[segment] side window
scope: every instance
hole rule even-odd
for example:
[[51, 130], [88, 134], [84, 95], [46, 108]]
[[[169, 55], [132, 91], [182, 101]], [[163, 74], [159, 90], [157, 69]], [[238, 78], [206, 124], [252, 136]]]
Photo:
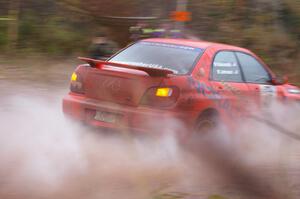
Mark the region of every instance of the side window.
[[253, 57], [247, 54], [237, 52], [236, 54], [238, 58], [242, 68], [246, 82], [251, 83], [266, 84], [270, 83], [271, 79], [269, 74], [262, 64], [261, 64]]
[[236, 57], [233, 52], [227, 51], [222, 51], [218, 53], [217, 54], [213, 62], [212, 71], [212, 76], [213, 80], [219, 81], [232, 82], [243, 82], [241, 72]]

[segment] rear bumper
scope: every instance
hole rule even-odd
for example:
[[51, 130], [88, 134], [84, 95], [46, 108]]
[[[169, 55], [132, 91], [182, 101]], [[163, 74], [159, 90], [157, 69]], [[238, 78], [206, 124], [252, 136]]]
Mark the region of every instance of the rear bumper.
[[[65, 115], [93, 126], [107, 128], [115, 130], [128, 130], [142, 132], [160, 132], [171, 128], [182, 129], [192, 125], [191, 124], [195, 121], [191, 117], [187, 117], [189, 114], [181, 111], [175, 111], [154, 109], [146, 107], [135, 107], [115, 104], [104, 102], [98, 100], [87, 98], [83, 96], [70, 93], [63, 98], [63, 111]], [[95, 120], [95, 115], [96, 111], [112, 113], [120, 116], [116, 123], [112, 123]]]

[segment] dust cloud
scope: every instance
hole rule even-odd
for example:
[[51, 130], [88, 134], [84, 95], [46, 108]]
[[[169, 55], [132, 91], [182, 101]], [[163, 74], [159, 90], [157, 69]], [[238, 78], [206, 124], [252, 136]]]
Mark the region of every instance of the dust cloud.
[[[251, 119], [242, 122], [236, 132], [230, 132], [222, 129], [213, 135], [205, 135], [195, 142], [181, 144], [171, 132], [178, 128], [178, 124], [171, 122], [162, 129], [163, 133], [158, 136], [135, 136], [128, 134], [103, 132], [98, 129], [91, 128], [65, 118], [61, 110], [61, 98], [67, 91], [67, 77], [65, 82], [49, 86], [46, 80], [42, 83], [28, 80], [24, 84], [9, 80], [1, 80], [0, 119], [1, 123], [0, 132], [0, 198], [9, 199], [29, 198], [36, 199], [52, 199], [56, 198], [71, 199], [81, 198], [92, 199], [96, 198], [119, 199], [185, 198], [189, 199], [200, 198], [208, 198], [213, 195], [239, 199], [249, 198], [298, 198], [300, 183], [299, 179], [300, 151], [298, 142], [279, 132], [273, 127]], [[259, 115], [281, 125], [290, 131], [299, 132], [299, 106], [295, 105], [286, 106], [279, 104], [272, 104], [268, 112]]]
[[126, 198], [132, 188], [132, 193], [147, 194], [146, 187], [135, 188], [149, 182], [141, 176], [156, 176], [155, 184], [164, 183], [164, 178], [168, 179], [168, 173], [175, 177], [177, 174], [175, 165], [180, 165], [174, 141], [168, 137], [153, 143], [140, 141], [133, 139], [102, 135], [98, 132], [90, 133], [91, 129], [83, 127], [65, 118], [61, 112], [59, 104], [46, 103], [46, 101], [23, 97], [12, 97], [6, 105], [6, 111], [1, 111], [0, 157], [1, 165], [0, 171], [1, 177], [1, 186], [0, 193], [1, 198], [29, 198], [47, 198], [51, 195], [61, 198], [105, 198]]

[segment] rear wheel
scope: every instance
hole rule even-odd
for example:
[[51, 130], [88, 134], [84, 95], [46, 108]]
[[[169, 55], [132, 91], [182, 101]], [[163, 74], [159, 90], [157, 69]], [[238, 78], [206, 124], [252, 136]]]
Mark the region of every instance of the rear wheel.
[[201, 114], [198, 119], [195, 126], [195, 133], [200, 134], [206, 134], [215, 131], [218, 125], [219, 119], [218, 113], [214, 111], [206, 111]]
[[219, 115], [217, 111], [211, 110], [207, 110], [203, 112], [202, 112], [198, 118], [195, 123], [194, 128], [187, 140], [185, 146], [187, 150], [188, 151], [194, 153], [198, 155], [204, 153], [206, 153], [208, 149], [211, 149], [211, 147], [218, 146], [218, 142], [216, 138], [218, 138], [217, 133], [218, 126], [219, 122]]

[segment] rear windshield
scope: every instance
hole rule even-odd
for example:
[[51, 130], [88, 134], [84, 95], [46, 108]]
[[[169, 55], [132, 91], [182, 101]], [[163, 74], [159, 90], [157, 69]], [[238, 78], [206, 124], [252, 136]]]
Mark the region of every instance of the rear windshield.
[[198, 57], [202, 55], [203, 49], [186, 46], [161, 43], [151, 42], [139, 42], [122, 51], [111, 59], [108, 61], [115, 62], [144, 67], [154, 68], [167, 69], [172, 70], [176, 74], [181, 75], [189, 73], [192, 69]]

